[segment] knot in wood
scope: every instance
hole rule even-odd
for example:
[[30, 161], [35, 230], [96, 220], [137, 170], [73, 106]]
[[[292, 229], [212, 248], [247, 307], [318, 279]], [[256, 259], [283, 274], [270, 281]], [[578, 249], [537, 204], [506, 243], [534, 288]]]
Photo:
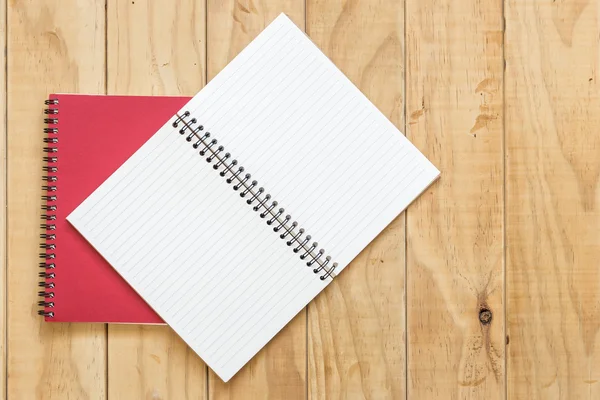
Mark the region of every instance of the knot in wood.
[[488, 325], [492, 320], [492, 313], [489, 309], [483, 308], [482, 308], [479, 313], [479, 321], [484, 325]]

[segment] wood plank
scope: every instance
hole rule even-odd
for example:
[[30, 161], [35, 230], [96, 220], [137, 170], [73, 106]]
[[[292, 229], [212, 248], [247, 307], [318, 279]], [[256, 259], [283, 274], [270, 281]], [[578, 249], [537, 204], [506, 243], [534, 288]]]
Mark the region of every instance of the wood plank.
[[507, 32], [506, 52], [507, 190], [507, 288], [508, 311], [507, 324], [510, 341], [508, 348], [508, 393], [511, 398], [544, 399], [600, 399], [600, 280], [597, 267], [600, 256], [600, 135], [599, 18], [600, 4], [593, 1], [575, 1], [509, 0], [506, 4]]
[[[309, 397], [314, 399], [331, 398], [401, 399], [405, 397], [405, 304], [404, 300], [405, 256], [405, 220], [402, 214], [358, 256], [309, 307], [309, 346], [308, 355]], [[404, 131], [403, 64], [404, 30], [403, 21], [404, 11], [403, 2], [391, 0], [372, 0], [360, 2], [309, 0], [307, 4], [307, 33], [332, 60], [400, 130]]]
[[437, 0], [407, 0], [406, 10], [407, 20], [407, 136], [442, 172], [441, 178], [410, 207], [407, 214], [407, 275], [408, 397], [413, 398], [442, 399], [474, 398], [499, 399], [505, 396], [504, 353], [503, 194], [503, 38], [502, 0], [470, 0], [442, 3]]
[[[6, 399], [6, 358], [7, 354], [6, 349], [6, 332], [7, 328], [6, 321], [6, 260], [7, 223], [6, 192], [7, 176], [6, 159], [6, 70], [4, 69], [0, 74], [0, 208], [0, 250], [0, 358], [0, 399]], [[0, 66], [6, 66], [6, 0], [0, 0], [0, 50]]]
[[8, 152], [8, 225], [10, 234], [7, 245], [8, 269], [8, 398], [46, 399], [83, 398], [101, 399], [106, 397], [105, 386], [106, 326], [101, 324], [70, 324], [46, 323], [37, 314], [38, 253], [41, 195], [43, 119], [43, 102], [51, 92], [72, 92], [103, 93], [105, 88], [104, 29], [105, 13], [103, 4], [93, 0], [58, 2], [50, 0], [10, 1], [8, 5]]
[[[226, 385], [211, 371], [209, 377], [209, 399], [224, 399], [304, 399], [306, 391], [306, 312], [304, 311], [297, 316], [239, 372]], [[208, 0], [208, 48], [208, 78], [211, 79], [274, 19], [283, 11], [301, 28], [304, 29], [304, 2], [300, 0], [275, 0], [267, 2], [251, 0]]]
[[[179, 0], [170, 2], [137, 0], [129, 1], [109, 0], [107, 4], [107, 85], [109, 94], [150, 95], [193, 95], [205, 84], [205, 3], [192, 0]], [[191, 399], [206, 398], [206, 367], [197, 355], [167, 326], [110, 325], [108, 332], [108, 393], [110, 398], [121, 399], [156, 398]]]

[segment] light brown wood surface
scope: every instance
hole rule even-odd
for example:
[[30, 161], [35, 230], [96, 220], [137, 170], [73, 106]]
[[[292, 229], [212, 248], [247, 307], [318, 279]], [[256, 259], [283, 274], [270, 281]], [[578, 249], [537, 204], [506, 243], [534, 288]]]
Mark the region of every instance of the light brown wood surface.
[[538, 0], [525, 2], [510, 0], [507, 4], [506, 82], [507, 218], [507, 333], [510, 339], [508, 350], [508, 393], [511, 398], [544, 399], [600, 399], [600, 115], [600, 42], [600, 4], [594, 1], [548, 2]]
[[[7, 154], [6, 166], [0, 163], [0, 268], [0, 325], [2, 329], [0, 398], [27, 399], [584, 399], [600, 399], [600, 194], [600, 83], [599, 68], [600, 2], [592, 0], [345, 0], [64, 0], [0, 0], [0, 41], [7, 41], [0, 63], [7, 68], [0, 73], [0, 155]], [[357, 86], [442, 170], [442, 177], [384, 231], [341, 275], [227, 384], [222, 383], [167, 326], [46, 324], [36, 315], [43, 114], [43, 101], [50, 92], [171, 95], [192, 95], [211, 79], [280, 12], [286, 12]]]
[[[166, 1], [125, 1], [109, 0], [107, 4], [107, 94], [145, 95], [194, 95], [206, 82], [205, 32], [206, 22], [205, 4], [191, 0], [178, 0], [169, 3], [173, 6], [166, 7]], [[207, 367], [184, 342], [167, 326], [114, 325], [108, 325], [107, 378], [109, 399], [120, 399], [156, 398], [163, 399], [205, 399], [207, 378]]]
[[[337, 277], [332, 284], [309, 305], [308, 333], [309, 399], [336, 398], [401, 399], [405, 394], [405, 311], [404, 294], [405, 264], [405, 220], [401, 215]], [[391, 0], [346, 3], [321, 0], [307, 1], [307, 33], [332, 61], [366, 94], [399, 129], [403, 130], [404, 97], [403, 52], [404, 32], [402, 3]], [[369, 134], [365, 131], [364, 140], [369, 141]]]
[[[3, 172], [6, 171], [6, 69], [4, 72], [0, 72], [0, 208], [0, 246], [0, 357], [0, 393], [6, 393], [6, 289], [6, 248], [7, 226], [6, 191], [7, 187], [6, 182], [7, 175]], [[6, 27], [4, 23], [0, 22], [0, 47], [5, 49], [6, 41]], [[5, 21], [6, 15], [6, 7], [5, 0], [0, 0], [0, 21]], [[0, 53], [0, 65], [6, 65], [6, 52]]]
[[[502, 3], [497, 0], [469, 0], [449, 2], [442, 8], [437, 0], [407, 0], [407, 136], [443, 172], [440, 180], [421, 196], [407, 212], [407, 268], [408, 394], [410, 398], [453, 399], [469, 398], [504, 399], [503, 210], [503, 60]], [[485, 325], [478, 319], [482, 309], [492, 311], [492, 321]]]
[[[306, 388], [306, 313], [304, 310], [293, 320], [255, 357], [235, 376], [226, 385], [211, 371], [209, 375], [208, 385], [209, 389], [208, 395], [209, 399], [254, 399], [267, 398], [292, 400], [305, 398]], [[207, 63], [208, 80], [212, 79], [235, 56], [271, 21], [283, 11], [301, 28], [304, 29], [304, 2], [296, 0], [283, 0], [267, 1], [239, 0], [233, 1], [209, 0], [207, 4], [208, 17], [207, 24]]]
[[73, 2], [70, 7], [57, 7], [55, 1], [9, 1], [7, 12], [8, 29], [7, 44], [7, 125], [7, 174], [8, 240], [7, 247], [8, 273], [6, 289], [8, 293], [7, 347], [7, 397], [27, 399], [102, 398], [106, 397], [106, 327], [102, 325], [80, 324], [47, 324], [37, 314], [37, 285], [40, 221], [43, 132], [43, 102], [51, 92], [78, 92], [103, 93], [105, 84], [104, 35], [104, 6], [93, 0]]

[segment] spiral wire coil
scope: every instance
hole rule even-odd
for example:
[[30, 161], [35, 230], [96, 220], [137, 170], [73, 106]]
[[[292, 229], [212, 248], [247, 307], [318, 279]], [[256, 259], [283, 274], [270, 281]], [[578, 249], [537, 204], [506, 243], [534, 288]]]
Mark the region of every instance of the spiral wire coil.
[[[59, 111], [57, 107], [44, 108], [44, 114], [52, 116], [44, 119], [44, 123], [49, 125], [42, 130], [49, 136], [43, 138], [44, 145], [43, 152], [47, 154], [43, 157], [44, 164], [43, 169], [45, 175], [41, 176], [44, 183], [41, 188], [45, 193], [42, 197], [42, 201], [46, 203], [41, 206], [42, 212], [41, 217], [43, 223], [39, 226], [44, 232], [40, 234], [41, 244], [40, 242], [39, 266], [42, 270], [38, 275], [40, 279], [38, 285], [41, 289], [37, 295], [43, 299], [38, 302], [39, 307], [38, 314], [47, 318], [55, 317], [54, 311], [47, 311], [55, 307], [54, 298], [55, 294], [53, 290], [55, 286], [54, 280], [56, 276], [54, 259], [57, 255], [53, 252], [56, 248], [56, 235], [53, 231], [57, 228], [55, 224], [57, 207], [55, 203], [57, 199], [56, 191], [58, 178], [56, 174], [59, 168], [56, 164], [58, 160], [58, 149], [57, 145], [58, 141], [58, 116]], [[46, 106], [57, 106], [59, 103], [58, 99], [49, 99], [44, 102]]]
[[278, 202], [271, 199], [271, 194], [265, 194], [265, 189], [258, 186], [258, 182], [252, 179], [251, 174], [245, 172], [244, 166], [238, 166], [238, 161], [232, 158], [231, 154], [225, 151], [224, 146], [218, 144], [218, 140], [211, 137], [210, 132], [204, 132], [204, 126], [199, 124], [196, 118], [189, 119], [190, 111], [186, 111], [181, 114], [176, 114], [176, 118], [172, 125], [175, 129], [183, 124], [179, 132], [189, 142], [194, 141], [192, 148], [199, 149], [199, 155], [206, 158], [207, 163], [212, 163], [215, 170], [221, 169], [220, 176], [226, 178], [226, 184], [233, 184], [234, 191], [240, 191], [241, 198], [248, 197], [246, 201], [248, 205], [256, 204], [252, 209], [256, 212], [261, 211], [259, 215], [262, 219], [267, 218], [267, 225], [273, 226], [274, 232], [280, 232], [280, 239], [289, 238], [286, 242], [287, 246], [293, 247], [293, 253], [300, 253], [299, 258], [305, 260], [308, 267], [314, 266], [313, 273], [320, 274], [320, 279], [324, 280], [330, 277], [335, 277], [334, 271], [338, 264], [331, 262], [331, 256], [325, 256], [325, 250], [319, 247], [317, 242], [311, 242], [311, 235], [305, 235], [305, 231], [296, 221], [292, 221], [291, 215], [285, 213], [285, 208], [278, 208]]

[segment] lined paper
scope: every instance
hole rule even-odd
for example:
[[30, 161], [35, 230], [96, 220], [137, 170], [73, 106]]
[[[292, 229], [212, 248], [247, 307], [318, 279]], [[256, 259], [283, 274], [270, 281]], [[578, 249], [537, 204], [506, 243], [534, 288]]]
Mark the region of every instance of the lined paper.
[[[212, 167], [172, 126], [175, 115], [137, 152], [67, 218], [150, 305], [224, 381], [228, 380], [332, 280], [321, 280], [266, 223]], [[440, 174], [436, 168], [398, 131], [283, 13], [179, 112], [189, 111], [219, 142], [279, 205], [314, 239], [337, 264], [336, 275]]]

